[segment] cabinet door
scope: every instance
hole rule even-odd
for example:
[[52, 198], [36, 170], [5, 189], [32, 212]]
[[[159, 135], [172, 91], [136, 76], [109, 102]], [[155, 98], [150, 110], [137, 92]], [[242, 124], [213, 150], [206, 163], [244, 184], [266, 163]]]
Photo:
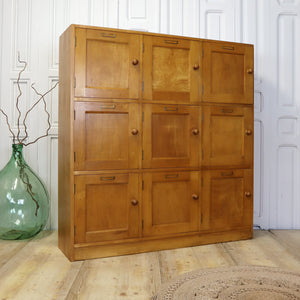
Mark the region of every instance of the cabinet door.
[[218, 42], [218, 43], [205, 42], [203, 45], [204, 52], [203, 63], [203, 83], [204, 87], [203, 92], [203, 101], [206, 102], [229, 103], [240, 103], [253, 104], [253, 45], [243, 45], [239, 44]]
[[138, 174], [100, 174], [96, 175], [75, 176], [75, 242], [78, 243], [92, 242], [121, 239], [135, 237], [139, 236], [139, 215], [138, 180]]
[[253, 222], [253, 200], [252, 193], [253, 189], [252, 170], [248, 169], [242, 169], [238, 170], [218, 170], [202, 171], [203, 178], [202, 199], [202, 207], [203, 221], [201, 229], [210, 230], [224, 230], [247, 226], [252, 228]]
[[202, 129], [203, 135], [202, 145], [203, 149], [203, 156], [202, 165], [213, 167], [219, 166], [252, 167], [253, 153], [253, 109], [249, 107], [233, 106], [207, 106], [203, 108], [203, 125]]
[[201, 43], [196, 41], [185, 39], [166, 37], [158, 37], [144, 36], [143, 71], [143, 99], [161, 102], [168, 101], [175, 103], [191, 103], [200, 101], [201, 48]]
[[143, 184], [144, 188], [143, 193], [143, 236], [170, 235], [178, 233], [190, 232], [198, 230], [199, 210], [198, 212], [200, 198], [199, 195], [199, 181], [198, 172], [158, 172], [154, 173], [143, 173]]
[[75, 165], [74, 163], [75, 170], [90, 170], [113, 169], [119, 169], [138, 168], [140, 155], [139, 146], [140, 133], [139, 126], [140, 123], [138, 109], [138, 104], [132, 103], [115, 103], [83, 102], [75, 102], [75, 109], [74, 134]]
[[170, 105], [161, 105], [143, 104], [143, 167], [146, 168], [173, 167], [198, 167], [200, 138], [201, 138], [199, 123], [200, 108], [196, 106]]
[[139, 95], [140, 54], [140, 35], [123, 33], [115, 31], [97, 30], [78, 28], [76, 32], [75, 61], [75, 77], [76, 81], [75, 92], [76, 97], [122, 98], [138, 99]]

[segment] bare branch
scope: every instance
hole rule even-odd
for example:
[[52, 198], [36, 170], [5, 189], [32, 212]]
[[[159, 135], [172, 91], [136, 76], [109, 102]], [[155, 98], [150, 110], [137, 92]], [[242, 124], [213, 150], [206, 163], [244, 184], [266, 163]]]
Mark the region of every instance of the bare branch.
[[18, 51], [18, 60], [20, 63], [24, 63], [24, 67], [23, 68], [19, 73], [17, 81], [17, 85], [19, 92], [19, 94], [16, 101], [16, 108], [18, 112], [18, 116], [17, 125], [18, 128], [17, 139], [20, 144], [21, 142], [19, 137], [20, 133], [20, 124], [21, 112], [19, 108], [19, 100], [22, 94], [21, 88], [20, 87], [20, 83], [19, 83], [21, 75], [26, 68], [27, 66], [27, 62], [25, 61], [20, 60], [20, 54]]
[[8, 128], [11, 133], [13, 137], [13, 145], [15, 142], [15, 135], [10, 126], [9, 122], [8, 121], [8, 117], [6, 113], [0, 108], [0, 112], [5, 116], [7, 125], [8, 125]]
[[49, 93], [57, 86], [59, 82], [57, 82], [54, 86], [45, 93], [43, 94], [39, 93], [34, 86], [34, 82], [31, 86], [35, 93], [41, 97], [32, 105], [32, 106], [26, 113], [25, 117], [24, 118], [23, 123], [25, 130], [25, 136], [22, 140], [21, 143], [25, 142], [24, 141], [28, 136], [27, 127], [25, 123], [26, 119], [28, 115], [38, 103], [42, 100], [44, 104], [44, 111], [46, 112], [47, 116], [48, 127], [46, 131], [46, 134], [41, 136], [37, 138], [32, 142], [23, 145], [26, 146], [27, 146], [34, 143], [40, 139], [44, 137], [48, 136], [50, 128], [51, 128], [50, 117], [50, 115], [48, 111], [47, 112], [46, 102], [44, 97]]

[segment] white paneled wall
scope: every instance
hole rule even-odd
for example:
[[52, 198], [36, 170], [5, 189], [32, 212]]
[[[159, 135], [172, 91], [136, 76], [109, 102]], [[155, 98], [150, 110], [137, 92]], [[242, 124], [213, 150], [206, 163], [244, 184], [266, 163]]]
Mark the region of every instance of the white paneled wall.
[[[28, 63], [28, 67], [24, 73], [20, 82], [23, 93], [20, 107], [25, 111], [37, 99], [30, 86], [34, 81], [39, 91], [45, 91], [58, 81], [58, 37], [70, 23], [138, 30], [240, 42], [252, 43], [255, 47], [255, 106], [254, 219], [255, 224], [264, 228], [300, 228], [300, 130], [299, 126], [300, 102], [300, 0], [112, 0], [0, 0], [0, 107], [6, 111], [14, 130], [16, 130], [17, 116], [14, 105], [18, 92], [16, 83], [21, 66], [17, 61], [17, 51]], [[48, 228], [57, 228], [57, 207], [58, 107], [58, 89], [47, 97], [52, 127], [49, 137], [24, 149], [25, 156], [29, 164], [37, 171], [47, 184], [51, 198], [51, 211]], [[0, 117], [0, 169], [4, 166], [10, 157], [12, 140], [3, 117]], [[45, 127], [45, 117], [42, 107], [38, 107], [37, 113], [30, 116], [30, 139], [42, 134]]]

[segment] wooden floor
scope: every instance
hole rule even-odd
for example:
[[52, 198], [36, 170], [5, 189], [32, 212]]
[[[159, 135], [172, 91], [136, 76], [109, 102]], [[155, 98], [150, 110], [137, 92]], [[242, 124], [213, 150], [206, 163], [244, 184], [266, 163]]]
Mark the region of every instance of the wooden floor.
[[99, 299], [111, 300], [123, 299], [138, 300], [149, 299], [157, 291], [161, 284], [180, 274], [198, 269], [236, 265], [255, 265], [276, 266], [281, 268], [300, 272], [300, 230], [285, 230], [261, 231], [255, 230], [254, 239], [250, 240], [187, 248], [116, 257], [70, 263], [57, 247], [57, 232], [43, 232], [29, 241], [0, 241], [0, 299], [36, 299], [40, 300], [51, 299]]

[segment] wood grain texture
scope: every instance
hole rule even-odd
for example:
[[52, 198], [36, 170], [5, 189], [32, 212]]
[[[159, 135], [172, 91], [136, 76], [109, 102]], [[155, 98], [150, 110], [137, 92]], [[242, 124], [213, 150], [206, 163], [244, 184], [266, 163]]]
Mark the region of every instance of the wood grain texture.
[[206, 42], [203, 47], [204, 51], [203, 62], [203, 82], [204, 88], [202, 101], [206, 102], [225, 103], [253, 104], [253, 91], [254, 81], [253, 58], [253, 47], [249, 45], [237, 44], [222, 44], [222, 42]]
[[201, 145], [203, 150], [202, 166], [211, 167], [220, 167], [252, 168], [253, 160], [253, 141], [254, 137], [253, 108], [248, 106], [233, 106], [207, 105], [202, 108], [203, 114], [202, 141]]
[[76, 67], [75, 71], [76, 83], [75, 95], [81, 97], [118, 98], [126, 98], [137, 99], [139, 96], [140, 56], [140, 35], [124, 33], [120, 31], [116, 32], [108, 30], [95, 30], [84, 28], [77, 28], [76, 33], [75, 61]]
[[[143, 125], [143, 144], [144, 158], [142, 162], [143, 168], [194, 167], [199, 167], [199, 154], [201, 137], [200, 112], [200, 107], [196, 106], [174, 105], [168, 105], [144, 104], [143, 107], [144, 120]], [[196, 134], [193, 134], [193, 130], [197, 130]]]
[[272, 233], [274, 238], [281, 243], [284, 247], [288, 249], [288, 252], [300, 259], [300, 235], [299, 230], [271, 230], [270, 232]]
[[[58, 237], [56, 232], [42, 232], [31, 240], [23, 241], [1, 241], [2, 246], [9, 243], [11, 248], [5, 246], [1, 248], [0, 265], [0, 299], [70, 299], [90, 299], [111, 300], [120, 299], [137, 300], [148, 299], [156, 293], [161, 285], [180, 274], [195, 270], [225, 266], [240, 265], [253, 265], [276, 266], [287, 270], [299, 272], [300, 260], [298, 253], [292, 253], [290, 249], [299, 249], [300, 231], [267, 231], [255, 230], [253, 240], [239, 241], [171, 250], [158, 251], [133, 255], [90, 260], [89, 261], [70, 263], [57, 246]], [[14, 254], [9, 250], [14, 248]], [[25, 247], [20, 247], [21, 243]]]
[[[82, 262], [71, 263], [67, 258], [63, 256], [61, 252], [57, 247], [57, 232], [47, 232], [43, 231], [30, 241], [21, 249], [10, 258], [0, 269], [0, 291], [1, 299], [64, 299], [79, 271]], [[12, 247], [20, 242], [11, 241]]]
[[[146, 253], [135, 255], [100, 259], [83, 262], [81, 272], [72, 286], [66, 299], [106, 299], [110, 300], [119, 299], [148, 299], [155, 294], [155, 291], [159, 288], [161, 280], [159, 262], [157, 258], [157, 253]], [[112, 289], [112, 285], [116, 286]]]
[[201, 81], [201, 67], [194, 68], [194, 66], [202, 66], [201, 55], [202, 45], [200, 41], [187, 40], [175, 38], [152, 36], [144, 36], [143, 75], [144, 88], [143, 99], [150, 100], [155, 102], [186, 103], [186, 104], [199, 103], [201, 95], [200, 91]]
[[[238, 241], [226, 244], [225, 247], [226, 249], [231, 255], [235, 260], [238, 265], [261, 265], [279, 267], [299, 272], [300, 268], [300, 259], [290, 254], [288, 248], [284, 245], [269, 232], [263, 231], [254, 231], [254, 239], [245, 241]], [[289, 241], [289, 243], [297, 244], [297, 238], [293, 238], [286, 237]]]
[[59, 75], [60, 79], [59, 88], [59, 124], [58, 157], [58, 221], [59, 247], [72, 261], [73, 253], [73, 246], [74, 238], [73, 231], [74, 225], [73, 221], [74, 217], [73, 210], [74, 205], [73, 200], [73, 179], [72, 175], [73, 169], [73, 126], [72, 122], [73, 116], [73, 106], [72, 102], [73, 94], [73, 84], [74, 64], [72, 59], [74, 56], [75, 26], [70, 26], [60, 38]]

